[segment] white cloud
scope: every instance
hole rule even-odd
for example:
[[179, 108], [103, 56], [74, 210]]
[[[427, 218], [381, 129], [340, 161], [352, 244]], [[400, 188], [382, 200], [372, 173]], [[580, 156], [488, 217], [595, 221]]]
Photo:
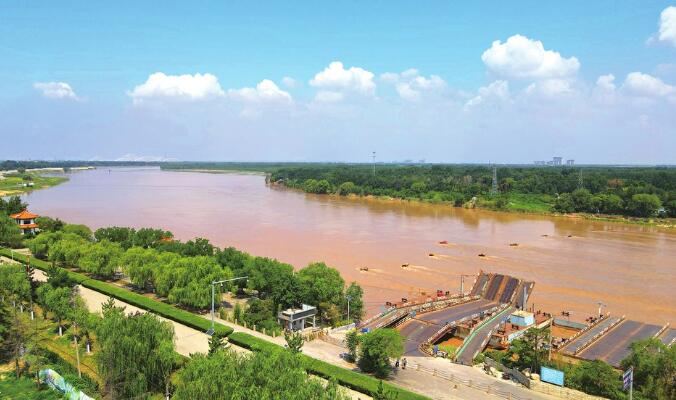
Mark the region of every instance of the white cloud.
[[234, 98], [248, 102], [276, 102], [285, 103], [293, 101], [291, 95], [287, 92], [282, 90], [272, 81], [268, 79], [265, 79], [257, 84], [255, 88], [251, 88], [247, 87], [239, 89], [232, 89], [228, 91], [228, 95]]
[[573, 93], [573, 89], [570, 82], [568, 80], [560, 79], [549, 79], [530, 84], [525, 90], [526, 94], [540, 95], [546, 97], [555, 97], [561, 95]]
[[78, 100], [78, 97], [69, 84], [64, 82], [38, 82], [33, 85], [34, 89], [41, 91], [43, 97], [51, 99], [65, 99]]
[[376, 86], [373, 80], [374, 74], [371, 72], [359, 67], [352, 67], [345, 69], [342, 62], [335, 61], [330, 63], [328, 67], [314, 76], [310, 81], [310, 85], [321, 88], [344, 90], [348, 90], [358, 92], [365, 94], [373, 94]]
[[384, 83], [394, 84], [397, 91], [401, 98], [411, 101], [416, 101], [420, 99], [422, 92], [429, 91], [445, 88], [446, 83], [443, 79], [436, 75], [431, 75], [428, 77], [421, 76], [417, 69], [409, 69], [400, 73], [387, 73], [381, 74], [380, 78]]
[[659, 33], [658, 40], [670, 43], [672, 45], [676, 46], [676, 6], [669, 6], [662, 11], [660, 16], [659, 29]]
[[297, 87], [299, 86], [299, 82], [295, 79], [291, 77], [286, 76], [282, 78], [282, 83], [287, 87], [292, 89]]
[[673, 86], [666, 83], [661, 80], [650, 75], [639, 72], [631, 72], [627, 76], [622, 87], [631, 93], [641, 96], [653, 97], [668, 96], [676, 93], [676, 87]]
[[596, 82], [597, 87], [603, 90], [608, 91], [613, 91], [617, 88], [614, 82], [616, 77], [612, 74], [606, 74], [608, 75], [603, 75], [598, 78]]
[[495, 99], [500, 100], [509, 99], [509, 86], [507, 81], [501, 80], [497, 80], [484, 87], [481, 87], [478, 92], [478, 95], [472, 98], [466, 102], [465, 107], [471, 107], [476, 106], [488, 100]]
[[209, 74], [199, 74], [191, 75], [187, 74], [181, 75], [167, 75], [161, 72], [157, 72], [150, 75], [145, 83], [135, 87], [128, 95], [133, 98], [135, 103], [148, 99], [172, 98], [177, 99], [194, 101], [223, 96], [224, 92], [221, 87], [216, 76]]
[[322, 103], [330, 103], [342, 101], [344, 97], [343, 93], [339, 92], [329, 91], [319, 91], [316, 95], [314, 101]]
[[525, 78], [546, 79], [570, 77], [578, 72], [580, 64], [576, 57], [564, 58], [558, 52], [551, 50], [545, 50], [541, 41], [534, 40], [518, 34], [510, 37], [503, 43], [499, 40], [494, 41], [491, 47], [482, 54], [482, 60], [489, 70], [498, 75], [510, 78]]

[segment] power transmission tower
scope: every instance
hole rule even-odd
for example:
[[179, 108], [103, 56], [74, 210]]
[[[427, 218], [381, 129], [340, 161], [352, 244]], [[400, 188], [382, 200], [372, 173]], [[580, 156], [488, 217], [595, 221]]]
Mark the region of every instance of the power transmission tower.
[[372, 152], [373, 166], [373, 176], [375, 176], [375, 172], [376, 160], [375, 162], [376, 156], [376, 152], [374, 151]]
[[578, 189], [582, 189], [584, 187], [583, 182], [583, 178], [582, 169], [579, 170], [578, 185]]
[[491, 195], [495, 195], [498, 193], [497, 182], [497, 167], [495, 166], [493, 166], [492, 185], [491, 191]]

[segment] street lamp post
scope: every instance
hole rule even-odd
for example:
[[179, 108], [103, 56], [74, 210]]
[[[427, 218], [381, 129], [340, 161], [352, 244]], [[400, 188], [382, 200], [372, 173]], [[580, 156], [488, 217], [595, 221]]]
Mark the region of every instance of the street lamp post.
[[599, 305], [598, 312], [599, 319], [602, 315], [602, 313], [603, 307], [607, 306], [605, 304], [599, 301], [597, 304]]
[[206, 333], [209, 335], [213, 335], [215, 331], [215, 285], [218, 284], [222, 285], [226, 282], [234, 281], [249, 278], [246, 276], [242, 276], [244, 277], [239, 277], [228, 279], [217, 281], [213, 281], [211, 284], [212, 297], [211, 306], [211, 327]]
[[347, 297], [346, 295], [347, 305], [347, 318], [349, 324], [350, 316], [350, 305], [351, 297], [349, 294]]

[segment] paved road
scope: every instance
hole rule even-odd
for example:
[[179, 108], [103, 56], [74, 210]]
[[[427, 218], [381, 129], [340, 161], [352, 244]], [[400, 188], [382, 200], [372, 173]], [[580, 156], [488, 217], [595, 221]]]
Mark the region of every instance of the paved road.
[[629, 345], [635, 341], [651, 337], [657, 333], [661, 328], [660, 326], [648, 324], [630, 320], [625, 320], [605, 334], [600, 338], [578, 354], [579, 357], [590, 360], [599, 359], [604, 361], [618, 368], [621, 361], [630, 354]]
[[420, 352], [418, 346], [428, 339], [448, 322], [451, 322], [491, 308], [496, 306], [497, 304], [488, 300], [482, 299], [454, 306], [433, 312], [422, 314], [400, 326], [399, 329], [402, 335], [406, 337], [405, 346], [405, 356], [424, 356], [424, 353]]
[[514, 307], [508, 307], [497, 315], [492, 317], [486, 321], [471, 335], [464, 341], [470, 340], [467, 344], [463, 344], [463, 348], [462, 353], [458, 355], [457, 361], [465, 365], [472, 365], [475, 356], [483, 349], [484, 341], [488, 335], [489, 335], [497, 328], [504, 317], [509, 315], [516, 310]]
[[562, 353], [570, 355], [574, 355], [576, 351], [578, 351], [589, 340], [606, 328], [620, 320], [620, 317], [609, 317], [600, 322], [596, 325], [584, 333], [579, 336], [562, 349]]

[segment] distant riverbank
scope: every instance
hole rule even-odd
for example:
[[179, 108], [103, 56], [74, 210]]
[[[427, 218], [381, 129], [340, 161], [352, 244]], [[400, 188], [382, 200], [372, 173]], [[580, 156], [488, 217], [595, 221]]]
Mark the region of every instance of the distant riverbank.
[[[404, 202], [430, 204], [439, 204], [470, 209], [480, 209], [498, 212], [529, 215], [539, 215], [562, 218], [577, 219], [583, 219], [595, 221], [603, 221], [627, 224], [648, 226], [666, 229], [676, 229], [676, 218], [644, 218], [618, 215], [586, 213], [581, 212], [573, 213], [563, 213], [552, 211], [553, 199], [546, 195], [510, 194], [501, 197], [505, 202], [502, 208], [496, 207], [496, 200], [479, 196], [473, 200], [460, 204], [456, 202], [431, 199], [409, 198], [350, 193], [346, 194], [332, 193], [318, 193], [322, 195], [342, 197], [356, 197], [386, 201]], [[164, 171], [210, 173], [217, 174], [246, 174], [270, 177], [272, 173], [241, 168], [223, 169], [195, 168], [163, 168]], [[303, 188], [296, 185], [289, 186], [282, 182], [270, 182], [270, 184], [284, 187], [301, 192], [308, 193]]]
[[68, 181], [68, 177], [46, 176], [34, 172], [21, 174], [17, 172], [15, 173], [8, 173], [4, 172], [0, 174], [0, 197], [18, 195], [37, 190], [52, 187]]

